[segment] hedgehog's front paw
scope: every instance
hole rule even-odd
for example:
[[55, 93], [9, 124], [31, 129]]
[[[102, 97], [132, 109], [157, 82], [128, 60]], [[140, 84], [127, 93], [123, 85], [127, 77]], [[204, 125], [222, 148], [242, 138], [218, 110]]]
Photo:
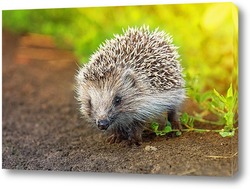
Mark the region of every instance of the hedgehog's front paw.
[[179, 136], [175, 133], [177, 132], [170, 132], [166, 134], [166, 140], [168, 140], [168, 139], [177, 137]]
[[107, 143], [111, 144], [116, 143], [120, 143], [123, 139], [121, 135], [113, 134], [109, 136], [106, 140]]
[[126, 139], [126, 142], [128, 146], [132, 146], [134, 143], [136, 146], [140, 146], [141, 144], [141, 140], [132, 139], [128, 139], [127, 141]]
[[141, 132], [137, 132], [135, 133], [129, 133], [128, 137], [126, 141], [126, 142], [128, 146], [132, 146], [134, 143], [136, 146], [140, 146], [142, 141], [142, 139]]
[[168, 112], [168, 121], [171, 123], [172, 129], [182, 130], [182, 125], [180, 123], [179, 117], [176, 110], [172, 110]]

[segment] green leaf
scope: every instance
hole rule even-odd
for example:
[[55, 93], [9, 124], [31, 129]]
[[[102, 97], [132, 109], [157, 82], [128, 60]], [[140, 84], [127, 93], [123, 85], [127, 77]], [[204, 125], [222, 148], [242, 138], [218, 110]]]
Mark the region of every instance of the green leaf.
[[181, 116], [180, 121], [181, 119], [181, 123], [186, 124], [188, 123], [188, 115], [185, 111]]
[[231, 127], [232, 128], [233, 127], [233, 123], [234, 115], [232, 112], [227, 112], [224, 116], [224, 117], [226, 121], [227, 126]]
[[232, 84], [231, 82], [229, 89], [227, 91], [227, 96], [225, 97], [233, 97], [233, 91]]
[[218, 133], [223, 137], [230, 137], [234, 136], [235, 132], [234, 130], [230, 131], [222, 131]]
[[213, 90], [215, 95], [223, 102], [225, 103], [226, 101], [225, 97], [221, 95], [214, 89], [215, 90]]
[[172, 131], [172, 127], [170, 126], [166, 126], [163, 131], [166, 133], [168, 133]]
[[166, 126], [168, 126], [172, 127], [170, 122], [168, 120]]
[[177, 135], [175, 136], [179, 136], [183, 133], [180, 131], [177, 131], [175, 134]]
[[190, 127], [194, 127], [194, 122], [195, 120], [193, 116], [189, 116], [189, 118], [188, 123]]
[[219, 126], [220, 125], [225, 125], [226, 123], [226, 121], [224, 117], [219, 117], [217, 122]]
[[200, 95], [200, 103], [204, 102], [211, 98], [212, 94], [212, 93], [213, 92], [209, 91], [205, 93]]
[[152, 128], [154, 132], [158, 131], [159, 124], [156, 122], [152, 122], [151, 127]]
[[195, 100], [199, 103], [203, 102], [201, 100], [201, 96], [199, 94], [195, 94], [194, 97]]

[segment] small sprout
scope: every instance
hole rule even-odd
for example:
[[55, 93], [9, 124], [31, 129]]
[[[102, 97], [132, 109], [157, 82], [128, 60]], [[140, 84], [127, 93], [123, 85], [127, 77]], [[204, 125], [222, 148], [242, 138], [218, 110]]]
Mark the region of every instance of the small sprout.
[[163, 132], [168, 133], [172, 131], [172, 128], [170, 124], [170, 126], [168, 125], [164, 128]]
[[152, 122], [151, 127], [152, 128], [154, 132], [158, 131], [159, 124], [156, 122]]
[[234, 130], [230, 132], [224, 131], [219, 132], [219, 134], [223, 137], [230, 137], [234, 136], [235, 132]]
[[182, 133], [181, 131], [177, 131], [175, 134], [177, 135], [175, 136], [179, 136], [183, 134]]
[[158, 131], [159, 125], [157, 122], [153, 122], [151, 125], [151, 127], [154, 132], [157, 136], [163, 136], [167, 134], [168, 133], [172, 132], [172, 127], [170, 122], [168, 121], [166, 125], [163, 130], [159, 130]]

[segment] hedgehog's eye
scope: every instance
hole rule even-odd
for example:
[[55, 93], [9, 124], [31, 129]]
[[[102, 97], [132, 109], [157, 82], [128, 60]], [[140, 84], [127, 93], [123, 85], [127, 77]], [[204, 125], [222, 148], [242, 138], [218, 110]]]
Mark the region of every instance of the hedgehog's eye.
[[115, 102], [113, 102], [115, 106], [119, 105], [121, 103], [122, 97], [118, 96], [115, 96], [114, 101]]

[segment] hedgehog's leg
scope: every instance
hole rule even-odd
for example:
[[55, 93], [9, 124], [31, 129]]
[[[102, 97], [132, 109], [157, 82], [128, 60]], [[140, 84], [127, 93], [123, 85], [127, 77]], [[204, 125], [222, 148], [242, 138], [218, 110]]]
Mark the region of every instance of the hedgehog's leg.
[[111, 144], [116, 143], [120, 143], [122, 141], [121, 137], [117, 136], [119, 135], [113, 134], [109, 136], [106, 140], [107, 143]]
[[106, 142], [108, 142], [110, 144], [116, 143], [120, 143], [122, 140], [126, 139], [119, 128], [119, 127], [117, 128], [112, 130], [112, 134], [107, 138]]
[[127, 133], [128, 138], [127, 139], [127, 144], [130, 146], [134, 144], [138, 146], [141, 145], [142, 138], [142, 134], [143, 128], [141, 123], [137, 122], [136, 121], [133, 125], [128, 128]]
[[[171, 124], [172, 129], [175, 130], [181, 130], [182, 128], [182, 127], [180, 123], [179, 117], [176, 110], [175, 109], [171, 109], [173, 110], [168, 111], [168, 120]], [[171, 132], [166, 135], [167, 139], [170, 138], [172, 138], [177, 136], [176, 133], [177, 132]]]
[[171, 123], [172, 129], [176, 129], [181, 130], [182, 128], [181, 124], [180, 123], [179, 117], [176, 110], [175, 109], [171, 109], [173, 110], [168, 111], [168, 121]]
[[141, 145], [142, 138], [143, 124], [137, 121], [134, 122], [126, 126], [121, 127], [120, 132], [122, 133], [120, 133], [123, 137], [125, 143], [129, 146], [130, 146], [134, 144], [138, 146]]
[[168, 112], [166, 111], [167, 112], [163, 112], [161, 118], [160, 116], [158, 121], [157, 119], [157, 123], [159, 123], [158, 131], [159, 130], [164, 130], [164, 129], [168, 122]]
[[134, 144], [138, 146], [139, 146], [141, 141], [142, 141], [142, 134], [143, 128], [140, 123], [133, 123], [133, 125], [130, 125], [126, 127], [124, 126], [119, 126], [112, 130], [111, 133], [111, 134], [106, 140], [109, 144], [118, 143], [119, 143], [124, 140], [126, 144], [127, 143], [130, 146]]

